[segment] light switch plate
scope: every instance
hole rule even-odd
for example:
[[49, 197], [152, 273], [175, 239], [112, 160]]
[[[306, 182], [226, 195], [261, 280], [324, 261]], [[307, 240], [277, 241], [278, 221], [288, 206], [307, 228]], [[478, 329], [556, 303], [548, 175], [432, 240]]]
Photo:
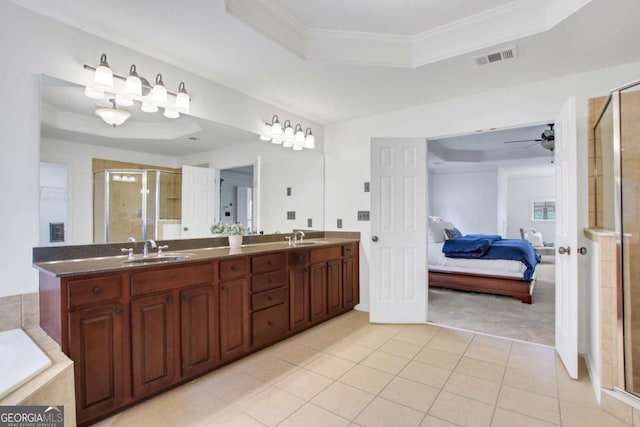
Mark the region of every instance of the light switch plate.
[[364, 185], [364, 192], [370, 192], [370, 182], [365, 182]]
[[287, 196], [291, 196], [292, 192], [292, 191], [291, 187], [287, 187], [286, 192]]
[[370, 211], [358, 211], [357, 217], [358, 221], [369, 221], [370, 219]]
[[337, 228], [340, 229], [342, 228], [342, 219], [337, 219]]
[[307, 227], [311, 228], [312, 226], [312, 218], [308, 218], [307, 221]]
[[287, 220], [295, 220], [295, 211], [287, 211]]

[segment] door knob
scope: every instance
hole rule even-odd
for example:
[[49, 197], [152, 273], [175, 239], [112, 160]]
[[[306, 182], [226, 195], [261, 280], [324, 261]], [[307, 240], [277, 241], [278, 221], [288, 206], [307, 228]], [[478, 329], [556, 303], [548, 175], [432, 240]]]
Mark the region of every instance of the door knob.
[[378, 236], [374, 236], [376, 235], [372, 236], [372, 238], [371, 238], [373, 242], [377, 242], [378, 240]]
[[183, 226], [183, 231], [188, 231], [189, 229], [186, 225], [184, 228]]
[[559, 247], [558, 249], [558, 253], [562, 255], [565, 254], [570, 255], [570, 247]]
[[578, 249], [578, 253], [582, 255], [586, 255], [587, 253], [587, 248], [583, 246]]

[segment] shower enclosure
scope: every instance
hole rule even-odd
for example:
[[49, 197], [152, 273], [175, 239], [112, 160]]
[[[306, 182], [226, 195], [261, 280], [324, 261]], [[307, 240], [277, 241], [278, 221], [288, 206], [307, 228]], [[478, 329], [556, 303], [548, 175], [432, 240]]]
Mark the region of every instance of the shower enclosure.
[[592, 165], [594, 169], [592, 186], [595, 187], [595, 227], [615, 231], [616, 239], [616, 247], [618, 311], [617, 337], [618, 341], [618, 366], [623, 366], [616, 383], [618, 388], [634, 395], [640, 398], [640, 264], [637, 260], [640, 254], [640, 80], [615, 90], [607, 98], [594, 128], [594, 154]]
[[180, 173], [161, 170], [127, 169], [109, 169], [94, 172], [94, 243], [123, 242], [130, 238], [137, 240], [158, 239], [172, 239], [180, 237], [181, 210], [181, 195], [182, 177]]

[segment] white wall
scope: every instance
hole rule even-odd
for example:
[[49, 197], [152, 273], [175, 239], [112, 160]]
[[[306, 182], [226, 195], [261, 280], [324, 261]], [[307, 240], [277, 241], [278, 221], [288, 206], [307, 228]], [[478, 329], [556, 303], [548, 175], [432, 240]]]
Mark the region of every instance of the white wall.
[[[228, 146], [205, 153], [186, 157], [181, 159], [182, 164], [191, 164], [208, 163], [210, 168], [223, 169], [251, 164], [259, 162], [258, 170], [259, 182], [256, 187], [258, 194], [257, 210], [258, 226], [257, 230], [272, 233], [276, 232], [287, 233], [296, 228], [307, 229], [307, 218], [312, 218], [313, 229], [324, 229], [324, 156], [319, 152], [310, 150], [296, 151], [266, 142], [257, 140], [237, 146]], [[288, 221], [286, 211], [295, 211], [297, 219]], [[291, 196], [287, 196], [286, 187], [291, 187]]]
[[21, 8], [7, 1], [0, 1], [0, 50], [3, 56], [0, 86], [3, 100], [0, 104], [0, 128], [2, 132], [0, 147], [0, 181], [11, 184], [4, 187], [0, 222], [13, 225], [5, 230], [4, 241], [9, 243], [0, 247], [0, 270], [4, 272], [0, 285], [0, 296], [33, 292], [37, 290], [37, 272], [32, 266], [32, 247], [38, 246], [38, 203], [40, 144], [40, 112], [39, 75], [43, 74], [84, 85], [89, 82], [91, 74], [82, 68], [83, 63], [95, 65], [101, 53], [107, 53], [111, 67], [116, 70], [127, 70], [133, 62], [139, 69], [162, 73], [165, 82], [186, 82], [193, 99], [191, 109], [193, 115], [257, 133], [261, 131], [264, 121], [268, 121], [274, 114], [313, 129], [317, 146], [321, 149], [323, 145], [323, 127], [317, 123], [245, 95], [173, 66]]
[[[44, 162], [40, 162], [40, 187], [39, 204], [40, 202], [39, 244], [43, 246], [54, 246], [68, 244], [68, 238], [67, 234], [68, 224], [67, 218], [68, 204], [68, 192], [67, 163]], [[63, 223], [65, 230], [65, 242], [50, 242], [50, 234], [49, 223]]]
[[544, 242], [555, 242], [555, 221], [531, 221], [531, 204], [533, 200], [555, 199], [555, 176], [510, 176], [507, 180], [507, 237], [521, 239], [519, 228], [534, 228], [541, 232]]
[[491, 171], [473, 172], [429, 173], [430, 201], [429, 205], [430, 215], [439, 216], [451, 222], [464, 234], [497, 234], [497, 170]]

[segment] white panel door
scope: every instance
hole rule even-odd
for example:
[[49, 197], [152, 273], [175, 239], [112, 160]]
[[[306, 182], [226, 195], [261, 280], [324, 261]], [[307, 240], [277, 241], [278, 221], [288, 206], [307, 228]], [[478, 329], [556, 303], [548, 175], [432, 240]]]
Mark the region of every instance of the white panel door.
[[218, 190], [216, 184], [216, 170], [207, 168], [184, 166], [182, 168], [182, 225], [181, 238], [192, 238], [211, 237], [210, 227], [218, 220], [216, 216], [217, 210], [215, 199], [215, 195]]
[[370, 280], [370, 321], [384, 323], [425, 323], [427, 319], [427, 230], [427, 178], [426, 174], [427, 144], [425, 139], [407, 138], [386, 139], [374, 138], [371, 142], [371, 257]]
[[564, 105], [555, 121], [555, 149], [556, 181], [556, 233], [555, 240], [557, 249], [556, 260], [556, 295], [555, 299], [556, 325], [556, 349], [568, 372], [573, 379], [578, 377], [578, 257], [577, 173], [577, 127], [575, 98], [571, 97]]

